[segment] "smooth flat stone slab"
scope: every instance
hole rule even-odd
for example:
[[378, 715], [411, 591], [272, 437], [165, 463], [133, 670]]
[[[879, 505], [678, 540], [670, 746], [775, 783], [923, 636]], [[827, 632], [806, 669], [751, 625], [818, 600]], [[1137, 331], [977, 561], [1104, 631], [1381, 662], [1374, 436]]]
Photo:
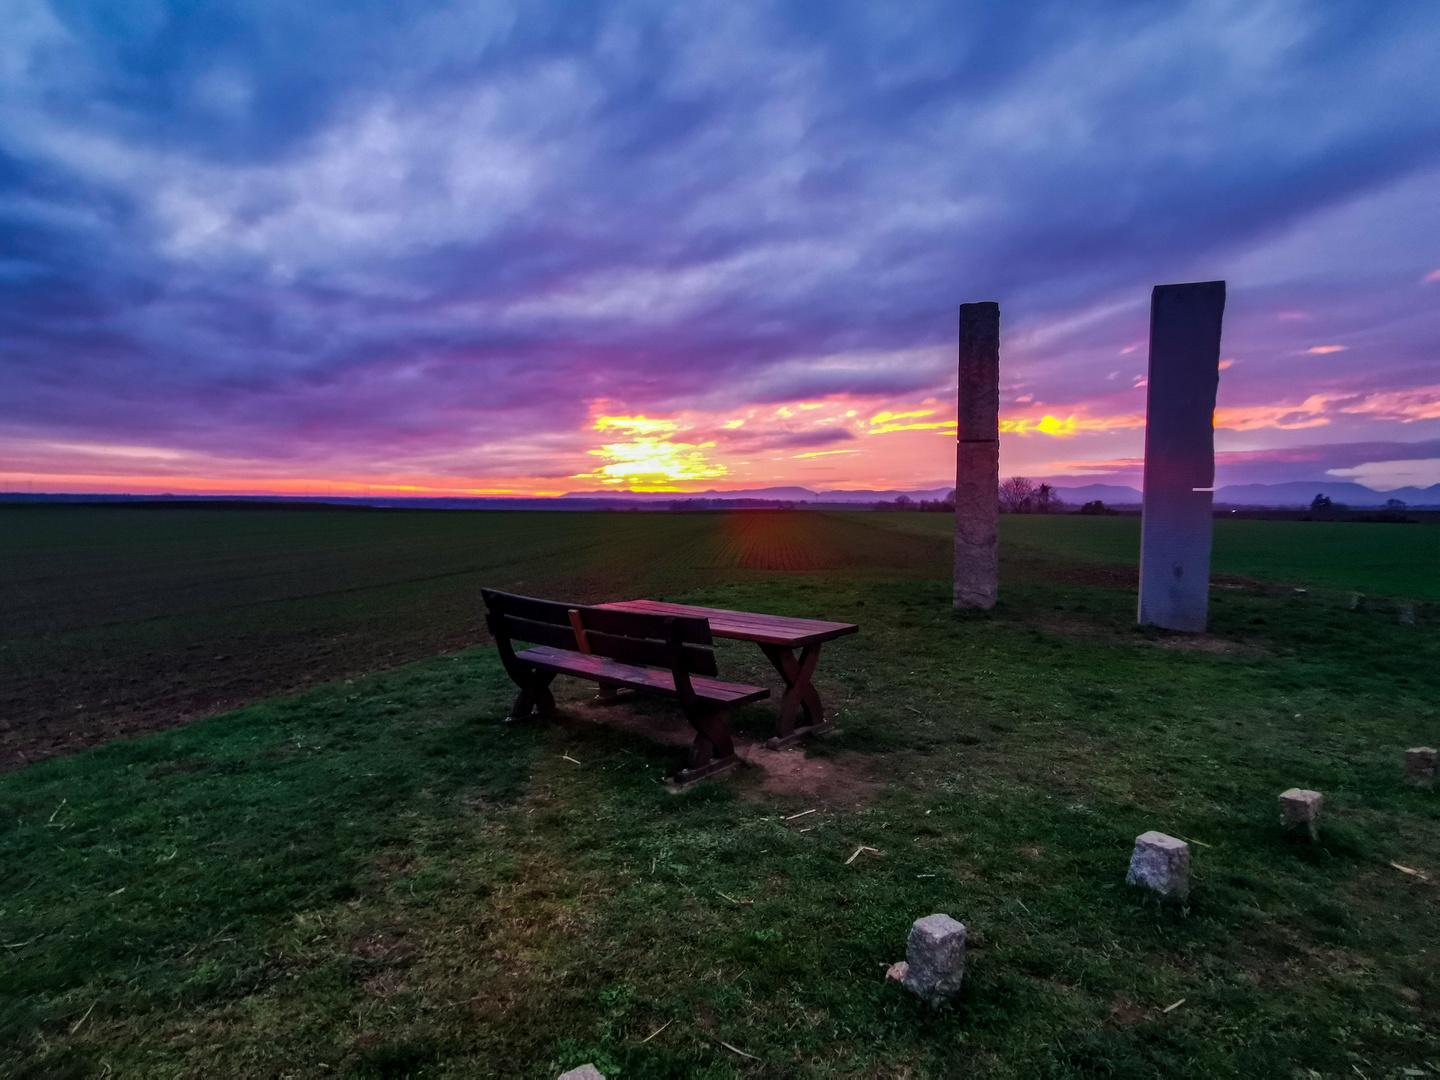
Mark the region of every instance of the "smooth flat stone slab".
[[604, 1076], [593, 1064], [587, 1063], [558, 1076], [556, 1080], [605, 1080]]
[[1150, 332], [1138, 622], [1188, 632], [1203, 632], [1207, 622], [1214, 472], [1213, 415], [1217, 396], [1221, 334], [1226, 288], [1224, 281], [1158, 285], [1152, 292]]

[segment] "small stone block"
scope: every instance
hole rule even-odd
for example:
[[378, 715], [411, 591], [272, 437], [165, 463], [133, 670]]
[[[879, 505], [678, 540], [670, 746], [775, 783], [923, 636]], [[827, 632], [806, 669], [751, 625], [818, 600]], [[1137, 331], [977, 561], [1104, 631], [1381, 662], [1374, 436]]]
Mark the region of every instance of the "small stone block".
[[1427, 787], [1433, 785], [1437, 772], [1437, 752], [1434, 748], [1422, 747], [1406, 750], [1405, 755], [1405, 776], [1407, 781], [1414, 785]]
[[966, 927], [946, 914], [933, 914], [914, 922], [907, 944], [906, 971], [903, 980], [904, 987], [934, 1007], [941, 1005], [959, 990], [963, 977], [965, 954]]
[[605, 1080], [604, 1076], [593, 1064], [587, 1063], [558, 1076], [556, 1080]]
[[1279, 796], [1282, 825], [1287, 828], [1294, 828], [1304, 826], [1313, 830], [1317, 825], [1323, 803], [1323, 795], [1318, 792], [1302, 789], [1289, 789]]
[[1188, 843], [1156, 831], [1151, 831], [1137, 837], [1126, 882], [1143, 886], [1164, 897], [1183, 898], [1188, 894], [1188, 878], [1190, 855]]
[[887, 981], [903, 982], [908, 971], [908, 964], [904, 961], [899, 961], [889, 967], [886, 974]]

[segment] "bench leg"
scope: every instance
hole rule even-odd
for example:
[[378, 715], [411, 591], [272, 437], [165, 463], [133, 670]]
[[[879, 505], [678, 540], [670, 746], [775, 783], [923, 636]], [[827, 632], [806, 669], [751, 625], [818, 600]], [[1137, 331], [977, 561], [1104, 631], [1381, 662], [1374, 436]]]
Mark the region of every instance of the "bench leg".
[[555, 700], [549, 686], [555, 677], [555, 673], [551, 672], [534, 671], [527, 685], [522, 685], [512, 704], [510, 713], [505, 719], [505, 723], [516, 723], [530, 719], [533, 713], [542, 716], [550, 716], [555, 710]]
[[[766, 746], [771, 749], [781, 749], [797, 744], [805, 734], [817, 734], [833, 730], [835, 725], [825, 718], [821, 700], [811, 681], [820, 656], [820, 643], [804, 646], [798, 661], [790, 649], [769, 645], [761, 645], [762, 650], [785, 682], [786, 688], [780, 704], [777, 720], [777, 736], [767, 741]], [[797, 727], [796, 723], [797, 713], [804, 713], [805, 723]]]
[[716, 710], [687, 716], [697, 732], [690, 751], [688, 766], [677, 773], [674, 779], [677, 784], [684, 785], [727, 771], [738, 763], [729, 728], [729, 710]]

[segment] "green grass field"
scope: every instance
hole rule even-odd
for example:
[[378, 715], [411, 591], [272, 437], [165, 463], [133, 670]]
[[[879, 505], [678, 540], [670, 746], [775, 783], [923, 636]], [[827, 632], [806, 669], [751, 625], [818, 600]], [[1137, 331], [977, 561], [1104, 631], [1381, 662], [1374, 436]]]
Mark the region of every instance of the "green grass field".
[[[1440, 794], [1400, 783], [1402, 749], [1440, 739], [1440, 620], [1436, 608], [1435, 526], [1220, 521], [1211, 633], [1195, 639], [1133, 628], [1135, 519], [1005, 518], [1001, 605], [992, 613], [955, 613], [948, 604], [948, 520], [940, 515], [394, 514], [29, 510], [0, 512], [8, 739], [60, 738], [50, 719], [17, 726], [15, 705], [42, 688], [78, 741], [100, 739], [128, 714], [163, 727], [163, 702], [272, 694], [221, 715], [12, 770], [0, 790], [0, 1076], [546, 1076], [591, 1060], [609, 1077], [1440, 1076]], [[862, 633], [829, 646], [817, 680], [842, 729], [798, 754], [793, 776], [755, 766], [674, 795], [661, 782], [680, 754], [636, 729], [684, 723], [661, 702], [606, 719], [571, 685], [558, 718], [513, 731], [498, 724], [512, 692], [491, 648], [476, 645], [475, 592], [488, 583], [588, 601], [638, 595], [859, 622]], [[882, 979], [913, 919], [936, 910], [960, 918], [973, 934], [965, 987], [953, 1007], [933, 1013]], [[1133, 837], [1152, 827], [1193, 841], [1193, 889], [1188, 905], [1157, 904], [1122, 883]], [[1280, 835], [1274, 796], [1293, 785], [1326, 792], [1326, 823], [1317, 842]], [[725, 642], [721, 668], [731, 679], [770, 681], [757, 650]], [[774, 707], [761, 702], [736, 717], [741, 733], [765, 735]], [[845, 863], [859, 844], [885, 852]]]

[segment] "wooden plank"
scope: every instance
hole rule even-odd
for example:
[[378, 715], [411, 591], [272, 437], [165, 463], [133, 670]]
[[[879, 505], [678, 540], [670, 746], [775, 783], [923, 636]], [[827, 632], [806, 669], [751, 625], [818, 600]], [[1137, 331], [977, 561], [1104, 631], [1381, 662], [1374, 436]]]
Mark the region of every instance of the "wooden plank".
[[633, 600], [599, 606], [609, 609], [659, 614], [682, 615], [708, 618], [713, 636], [789, 647], [826, 641], [857, 632], [858, 625], [818, 620], [811, 620], [645, 600]]
[[482, 595], [488, 608], [493, 611], [498, 600], [503, 613], [535, 621], [564, 626], [569, 626], [568, 608], [575, 606], [507, 593], [498, 590], [482, 589]]
[[646, 605], [646, 610], [675, 610], [677, 614], [682, 611], [694, 611], [713, 621], [718, 620], [729, 626], [789, 633], [815, 633], [857, 628], [851, 624], [799, 618], [680, 605], [665, 605], [663, 609], [658, 601], [635, 601], [630, 603]]
[[659, 614], [634, 610], [592, 606], [577, 609], [586, 630], [596, 630], [615, 635], [663, 640], [669, 640], [665, 623], [667, 618], [674, 620], [674, 629], [678, 631], [682, 642], [699, 645], [711, 645], [712, 632], [704, 618], [678, 613]]
[[859, 628], [854, 625], [824, 622], [817, 620], [741, 617], [716, 612], [708, 615], [714, 636], [776, 645], [795, 646], [825, 641], [856, 632]]
[[[586, 652], [635, 665], [670, 667], [670, 647], [667, 643], [640, 637], [623, 636], [606, 633], [592, 628], [585, 631], [588, 647]], [[681, 645], [681, 649], [685, 659], [686, 669], [691, 674], [717, 676], [718, 672], [713, 651], [709, 648], [693, 645]]]
[[570, 628], [506, 614], [501, 617], [506, 630], [513, 638], [525, 642], [562, 648], [574, 647], [574, 635]]
[[[672, 672], [665, 670], [652, 670], [624, 664], [602, 657], [546, 647], [540, 647], [515, 654], [518, 660], [548, 670], [670, 696], [677, 696]], [[699, 676], [692, 676], [691, 683], [696, 695], [704, 700], [730, 705], [741, 704], [769, 697], [769, 688], [730, 683]]]

